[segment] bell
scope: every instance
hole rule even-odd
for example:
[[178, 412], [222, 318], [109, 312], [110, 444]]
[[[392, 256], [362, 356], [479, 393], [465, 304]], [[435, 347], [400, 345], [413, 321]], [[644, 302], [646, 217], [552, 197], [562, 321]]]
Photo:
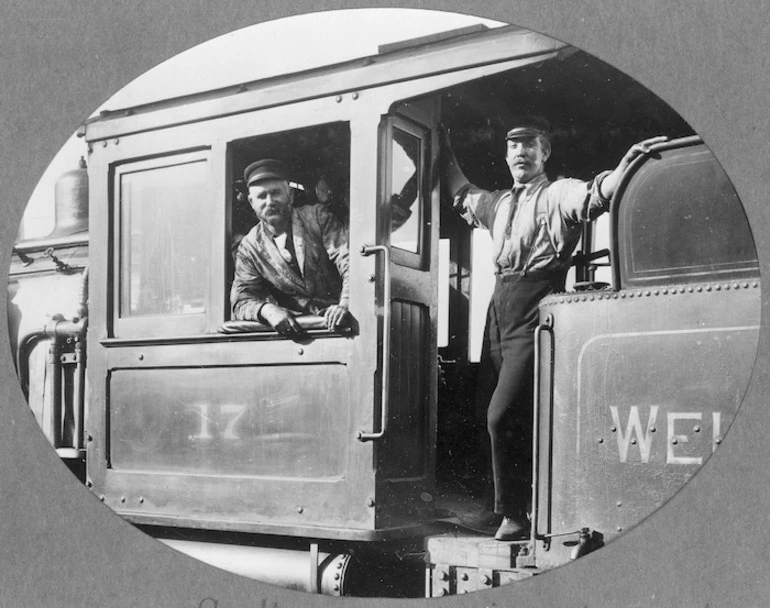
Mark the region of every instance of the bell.
[[55, 183], [55, 228], [46, 238], [64, 237], [88, 230], [88, 177], [86, 161], [81, 157], [78, 168], [63, 173]]

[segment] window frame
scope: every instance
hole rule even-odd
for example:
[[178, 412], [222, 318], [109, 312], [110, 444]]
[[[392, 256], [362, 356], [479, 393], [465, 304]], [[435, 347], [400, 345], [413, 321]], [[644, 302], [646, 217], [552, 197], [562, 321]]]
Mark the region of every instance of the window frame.
[[[638, 173], [653, 160], [648, 157], [640, 157], [626, 172], [614, 197], [611, 218], [612, 225], [613, 279], [616, 289], [635, 289], [678, 284], [691, 284], [715, 281], [749, 280], [758, 276], [758, 267], [755, 260], [735, 261], [725, 261], [716, 264], [703, 262], [684, 267], [664, 267], [640, 270], [634, 267], [635, 253], [640, 245], [634, 240], [632, 214], [638, 209], [647, 209], [634, 199], [628, 200], [629, 195], [635, 193], [631, 186], [640, 188]], [[729, 191], [731, 201], [737, 204], [746, 225], [745, 211], [738, 195], [720, 163], [696, 135], [657, 146], [655, 150], [665, 163], [664, 168], [671, 168], [680, 165], [692, 165], [708, 163], [719, 172], [722, 182]], [[641, 179], [652, 179], [648, 173]], [[694, 212], [698, 211], [697, 207], [690, 206]]]
[[[112, 278], [110, 315], [114, 337], [121, 338], [145, 338], [149, 336], [180, 337], [206, 333], [209, 328], [212, 309], [216, 302], [208, 276], [203, 286], [204, 302], [203, 311], [192, 313], [133, 315], [123, 315], [122, 310], [123, 265], [126, 240], [130, 235], [124, 233], [123, 216], [124, 206], [121, 194], [121, 182], [123, 176], [141, 172], [197, 163], [203, 163], [209, 190], [208, 199], [213, 210], [217, 199], [212, 154], [210, 146], [162, 153], [149, 158], [127, 160], [112, 166], [110, 172], [110, 190], [112, 197], [112, 239], [110, 267]], [[213, 249], [211, 239], [215, 237], [212, 230], [200, 247], [200, 251], [208, 257], [209, 276], [218, 262], [211, 257]]]
[[[430, 129], [401, 115], [387, 117], [382, 142], [382, 193], [381, 204], [383, 211], [380, 215], [382, 226], [381, 231], [390, 247], [391, 261], [397, 265], [425, 270], [429, 263], [430, 244], [431, 206], [429, 176], [431, 150]], [[393, 156], [394, 128], [416, 138], [420, 143], [420, 160], [417, 192], [420, 217], [416, 252], [401, 248], [392, 244], [392, 208], [391, 201], [393, 194]]]

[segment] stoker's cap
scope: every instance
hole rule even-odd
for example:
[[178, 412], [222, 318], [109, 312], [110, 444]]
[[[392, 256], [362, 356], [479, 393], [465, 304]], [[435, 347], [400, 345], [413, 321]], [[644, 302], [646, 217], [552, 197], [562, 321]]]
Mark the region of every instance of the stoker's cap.
[[525, 116], [513, 121], [513, 126], [508, 132], [506, 136], [506, 140], [522, 137], [540, 135], [550, 140], [550, 124], [543, 118], [536, 116]]
[[289, 172], [287, 166], [282, 161], [275, 159], [262, 159], [252, 163], [245, 168], [244, 175], [244, 179], [247, 187], [256, 182], [267, 179], [273, 179], [288, 180]]

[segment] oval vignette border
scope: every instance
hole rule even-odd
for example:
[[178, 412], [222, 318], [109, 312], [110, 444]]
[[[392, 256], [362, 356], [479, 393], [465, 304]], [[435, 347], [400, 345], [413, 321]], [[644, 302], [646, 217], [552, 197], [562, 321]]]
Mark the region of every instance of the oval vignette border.
[[[113, 93], [155, 65], [201, 42], [254, 23], [309, 12], [342, 8], [417, 8], [467, 13], [468, 4], [460, 1], [363, 2], [292, 2], [232, 0], [219, 6], [198, 0], [132, 3], [90, 0], [68, 6], [50, 1], [30, 1], [21, 8], [7, 8], [0, 29], [0, 53], [4, 85], [0, 95], [0, 122], [5, 143], [0, 170], [5, 216], [0, 267], [7, 274], [12, 246], [23, 208], [48, 163], [83, 119]], [[203, 608], [337, 606], [342, 602], [267, 586], [211, 568], [162, 546], [117, 517], [71, 478], [26, 412], [6, 341], [2, 339], [0, 418], [0, 606], [150, 606]], [[567, 567], [515, 586], [432, 602], [439, 606], [707, 606], [760, 606], [770, 590], [766, 548], [756, 514], [770, 512], [770, 446], [760, 429], [770, 428], [770, 412], [762, 397], [770, 388], [765, 296], [758, 356], [748, 393], [722, 447], [670, 503], [611, 545]], [[702, 136], [729, 174], [747, 211], [756, 242], [763, 276], [770, 260], [770, 217], [764, 207], [770, 172], [767, 166], [770, 118], [764, 110], [770, 91], [766, 57], [770, 55], [770, 28], [761, 7], [729, 6], [716, 0], [682, 2], [675, 6], [663, 0], [554, 0], [499, 2], [484, 0], [472, 5], [474, 15], [517, 24], [565, 41], [616, 66], [666, 101]], [[351, 600], [346, 605], [416, 605], [419, 600]]]

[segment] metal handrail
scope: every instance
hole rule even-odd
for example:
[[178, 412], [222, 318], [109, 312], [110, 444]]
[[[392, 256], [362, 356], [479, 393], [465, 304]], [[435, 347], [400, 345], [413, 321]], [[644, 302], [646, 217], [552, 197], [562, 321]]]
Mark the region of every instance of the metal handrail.
[[361, 255], [365, 257], [376, 253], [383, 253], [383, 318], [381, 382], [381, 414], [380, 431], [370, 433], [358, 430], [357, 439], [362, 442], [382, 439], [385, 434], [387, 427], [389, 404], [389, 386], [391, 311], [390, 251], [388, 247], [382, 245], [362, 246]]
[[540, 390], [541, 378], [540, 351], [540, 336], [543, 331], [547, 331], [551, 336], [550, 361], [551, 369], [553, 369], [554, 359], [554, 349], [553, 316], [549, 314], [541, 324], [536, 327], [534, 334], [534, 376], [533, 399], [534, 406], [533, 419], [532, 497], [532, 510], [530, 540], [531, 549], [533, 559], [537, 539], [538, 519], [539, 483], [538, 475], [539, 471], [540, 439], [540, 422], [541, 400]]

